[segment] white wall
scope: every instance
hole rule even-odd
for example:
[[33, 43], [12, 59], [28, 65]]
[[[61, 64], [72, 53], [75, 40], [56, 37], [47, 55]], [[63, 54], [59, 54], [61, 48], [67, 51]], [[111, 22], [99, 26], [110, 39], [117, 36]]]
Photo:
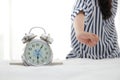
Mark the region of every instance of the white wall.
[[115, 20], [116, 29], [118, 34], [118, 42], [120, 46], [120, 0], [118, 0], [118, 7], [117, 14]]
[[58, 58], [61, 59], [65, 59], [65, 56], [69, 53], [70, 49], [70, 14], [72, 5], [72, 1], [68, 0], [33, 0], [12, 0], [11, 4], [11, 24], [12, 32], [11, 30], [12, 37], [11, 42], [12, 40], [11, 49], [12, 50], [11, 53], [12, 57], [10, 57], [14, 60], [19, 59], [21, 59], [21, 54], [23, 54], [23, 50], [24, 46], [21, 41], [21, 40], [25, 33], [29, 33], [28, 32], [31, 27], [38, 26], [45, 28], [47, 33], [50, 33], [54, 40], [53, 44], [51, 45], [52, 47], [53, 52], [54, 56], [54, 59]]
[[10, 26], [10, 13], [9, 15], [10, 11], [10, 9], [9, 5], [10, 7], [9, 3], [10, 5], [9, 0], [0, 0], [0, 58], [5, 59], [9, 59], [10, 48], [9, 50], [10, 44], [9, 46], [10, 40], [9, 41], [10, 37], [9, 34]]
[[0, 59], [3, 59], [3, 53], [4, 55], [3, 50], [3, 37], [4, 36], [0, 35]]
[[[28, 33], [30, 28], [36, 26], [44, 27], [46, 30], [46, 32], [51, 34], [51, 36], [54, 40], [53, 44], [51, 46], [53, 50], [54, 55], [54, 59], [58, 59], [57, 58], [61, 59], [65, 59], [65, 57], [69, 52], [71, 48], [70, 47], [70, 33], [71, 23], [70, 16], [72, 7], [74, 0], [0, 0], [0, 45], [0, 58], [3, 57], [3, 59], [20, 60], [23, 53], [23, 49], [25, 45], [24, 44], [23, 45], [21, 40], [25, 33]], [[120, 2], [119, 0], [119, 5], [115, 23], [116, 23], [116, 27], [119, 37], [118, 35], [118, 40], [120, 44], [120, 26], [119, 28], [120, 22], [119, 24], [120, 16]]]

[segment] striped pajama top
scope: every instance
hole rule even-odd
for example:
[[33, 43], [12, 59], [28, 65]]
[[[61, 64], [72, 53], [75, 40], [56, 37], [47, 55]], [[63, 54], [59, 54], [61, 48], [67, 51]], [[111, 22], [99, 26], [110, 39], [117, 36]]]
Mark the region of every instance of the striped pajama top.
[[[71, 16], [72, 23], [71, 30], [71, 41], [72, 51], [67, 55], [66, 59], [73, 58], [81, 58], [98, 59], [103, 59], [112, 58], [116, 58], [120, 57], [120, 51], [117, 40], [117, 33], [115, 27], [114, 21], [117, 10], [117, 8], [118, 0], [112, 0], [112, 10], [111, 8], [112, 15], [109, 19], [105, 20], [102, 18], [102, 14], [100, 10], [100, 8], [98, 4], [98, 0], [76, 0]], [[90, 47], [86, 45], [81, 43], [76, 39], [75, 32], [73, 25], [74, 17], [75, 19], [76, 15], [81, 11], [83, 11], [85, 13], [84, 30], [84, 31], [93, 33], [99, 36], [99, 41], [96, 46], [92, 47]]]

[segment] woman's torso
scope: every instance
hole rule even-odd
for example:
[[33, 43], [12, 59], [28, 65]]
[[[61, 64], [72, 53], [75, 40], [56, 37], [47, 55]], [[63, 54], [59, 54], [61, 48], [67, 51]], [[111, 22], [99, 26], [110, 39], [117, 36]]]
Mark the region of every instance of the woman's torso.
[[[85, 10], [82, 11], [85, 11], [85, 18], [84, 31], [93, 33], [99, 36], [99, 41], [95, 47], [89, 47], [85, 45], [80, 43], [76, 38], [75, 36], [75, 32], [73, 26], [73, 25], [72, 23], [71, 30], [71, 45], [73, 49], [69, 55], [68, 54], [67, 58], [75, 58], [73, 57], [82, 58], [86, 58], [97, 59], [110, 58], [119, 57], [120, 55], [120, 53], [117, 41], [117, 35], [114, 22], [115, 17], [117, 9], [117, 0], [112, 0], [112, 10], [111, 8], [112, 15], [109, 19], [105, 20], [102, 18], [102, 14], [100, 10], [100, 8], [98, 4], [98, 0], [82, 0], [87, 2], [84, 2], [85, 7], [86, 6]], [[83, 1], [81, 0], [76, 0], [78, 1], [74, 7], [74, 9], [75, 9], [80, 1]], [[75, 17], [73, 13], [71, 14], [72, 18], [74, 18]]]

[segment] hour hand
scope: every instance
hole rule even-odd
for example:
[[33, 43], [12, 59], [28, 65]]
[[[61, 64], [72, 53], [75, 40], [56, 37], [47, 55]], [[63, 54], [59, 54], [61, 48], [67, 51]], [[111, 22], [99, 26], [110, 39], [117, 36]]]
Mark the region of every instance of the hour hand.
[[42, 58], [43, 58], [39, 49], [37, 52], [37, 58], [41, 57]]

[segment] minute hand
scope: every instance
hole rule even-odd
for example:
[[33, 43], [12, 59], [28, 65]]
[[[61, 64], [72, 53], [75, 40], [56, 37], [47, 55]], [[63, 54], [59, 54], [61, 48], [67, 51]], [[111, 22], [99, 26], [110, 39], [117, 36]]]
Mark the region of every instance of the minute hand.
[[38, 56], [39, 56], [43, 58], [42, 54], [41, 56], [41, 51], [39, 49], [37, 57]]

